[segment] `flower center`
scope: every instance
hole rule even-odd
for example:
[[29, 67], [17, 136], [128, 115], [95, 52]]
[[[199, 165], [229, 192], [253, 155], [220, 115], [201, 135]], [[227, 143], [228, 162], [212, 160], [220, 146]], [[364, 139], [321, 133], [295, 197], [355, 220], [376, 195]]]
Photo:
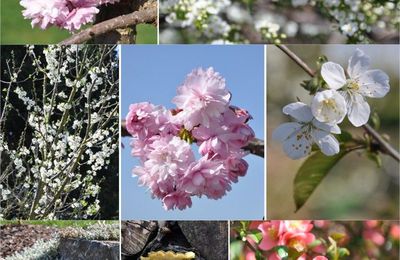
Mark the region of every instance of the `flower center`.
[[330, 98], [331, 99], [327, 99], [323, 100], [323, 104], [326, 106], [333, 108], [336, 108], [336, 103], [334, 99]]
[[346, 85], [346, 89], [356, 92], [360, 89], [360, 87], [359, 83], [355, 80], [348, 80], [348, 81]]

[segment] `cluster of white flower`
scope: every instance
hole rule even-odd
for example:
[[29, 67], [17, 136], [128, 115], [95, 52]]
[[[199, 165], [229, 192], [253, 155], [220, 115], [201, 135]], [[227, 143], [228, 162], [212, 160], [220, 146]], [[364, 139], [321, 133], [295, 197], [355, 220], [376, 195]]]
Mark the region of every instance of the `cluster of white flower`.
[[[327, 40], [333, 31], [339, 31], [351, 42], [368, 42], [372, 31], [382, 29], [388, 32], [397, 31], [400, 23], [400, 18], [396, 10], [400, 9], [400, 1], [383, 1], [376, 0], [372, 1], [368, 0], [291, 0], [281, 1], [277, 0], [267, 1], [255, 0], [251, 1], [239, 0], [160, 0], [161, 25], [160, 42], [165, 43], [177, 43], [181, 41], [194, 42], [210, 42], [214, 44], [222, 44], [256, 42], [263, 41], [269, 43], [280, 43], [287, 38], [303, 37]], [[307, 18], [310, 11], [312, 6], [315, 13], [312, 17]], [[257, 32], [262, 38], [257, 37]]]
[[314, 96], [310, 106], [300, 102], [291, 103], [283, 108], [283, 113], [292, 117], [295, 122], [285, 123], [281, 125], [273, 131], [272, 138], [282, 142], [284, 151], [291, 159], [298, 159], [304, 157], [311, 153], [313, 144], [316, 143], [324, 154], [330, 156], [339, 153], [340, 149], [338, 140], [331, 134], [341, 134], [338, 124], [342, 122], [347, 114], [350, 122], [356, 127], [360, 127], [368, 122], [370, 114], [370, 107], [364, 98], [382, 98], [389, 92], [390, 88], [388, 75], [382, 71], [377, 69], [369, 70], [370, 58], [359, 49], [357, 49], [354, 54], [350, 57], [347, 72], [348, 77], [346, 77], [344, 70], [340, 65], [333, 62], [327, 62], [322, 65], [321, 70], [321, 75], [328, 87], [321, 88]]
[[339, 30], [348, 37], [351, 42], [368, 42], [367, 34], [372, 32], [371, 31], [376, 27], [380, 28], [397, 29], [400, 23], [400, 18], [398, 15], [398, 11], [400, 7], [400, 1], [385, 1], [383, 4], [382, 1], [360, 0], [314, 0], [310, 1], [306, 0], [292, 0], [292, 5], [296, 7], [309, 4], [319, 7], [324, 12], [329, 13], [330, 18], [337, 22]]
[[[94, 177], [101, 171], [107, 168], [110, 162], [109, 158], [118, 151], [118, 79], [117, 56], [112, 50], [113, 46], [47, 46], [43, 51], [43, 55], [29, 45], [26, 56], [33, 60], [32, 85], [10, 84], [8, 89], [24, 102], [26, 112], [19, 106], [17, 110], [13, 98], [7, 99], [5, 106], [11, 109], [2, 112], [0, 147], [3, 161], [1, 166], [2, 197], [0, 213], [3, 217], [12, 218], [16, 216], [24, 218], [88, 218], [99, 213], [100, 205], [99, 197], [100, 187], [100, 178]], [[21, 125], [22, 133], [13, 133], [13, 139], [4, 135], [10, 132], [7, 118], [16, 112], [25, 119], [26, 126]], [[110, 62], [104, 62], [101, 53], [108, 53]], [[10, 76], [15, 72], [9, 71]]]
[[160, 12], [164, 14], [168, 14], [166, 17], [166, 21], [173, 26], [176, 26], [184, 28], [188, 28], [199, 31], [201, 33], [210, 38], [221, 37], [226, 37], [231, 29], [227, 22], [222, 19], [219, 15], [223, 10], [231, 4], [230, 0], [202, 0], [198, 1], [194, 0], [166, 0], [160, 2]]

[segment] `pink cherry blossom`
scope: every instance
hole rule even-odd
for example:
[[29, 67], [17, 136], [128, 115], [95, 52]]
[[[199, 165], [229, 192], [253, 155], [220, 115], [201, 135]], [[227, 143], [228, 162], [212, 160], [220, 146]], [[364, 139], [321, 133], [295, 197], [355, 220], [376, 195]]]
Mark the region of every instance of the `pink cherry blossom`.
[[23, 16], [28, 19], [32, 19], [31, 23], [32, 27], [38, 25], [41, 29], [45, 29], [53, 24], [61, 24], [64, 18], [68, 13], [68, 9], [65, 4], [65, 0], [56, 0], [52, 1], [46, 0], [21, 0], [20, 3], [25, 9], [23, 12]]
[[250, 140], [254, 138], [255, 134], [251, 127], [246, 124], [247, 116], [236, 115], [231, 109], [227, 109], [224, 113], [221, 122], [212, 122], [209, 128], [201, 125], [192, 130], [192, 134], [200, 144], [199, 151], [202, 155], [208, 154], [212, 155], [217, 154], [223, 158], [227, 158], [230, 153], [240, 152], [241, 148], [247, 145]]
[[22, 13], [26, 19], [32, 19], [32, 27], [38, 26], [42, 29], [45, 29], [52, 25], [72, 31], [80, 29], [82, 25], [93, 21], [95, 16], [99, 11], [98, 6], [105, 4], [113, 4], [120, 1], [118, 0], [21, 0], [19, 4], [25, 8]]
[[141, 102], [143, 103], [132, 104], [129, 108], [129, 112], [126, 117], [126, 129], [132, 136], [137, 137], [141, 139], [146, 138], [158, 134], [164, 135], [175, 134], [178, 132], [178, 127], [170, 122], [169, 117], [172, 116], [171, 112], [161, 106], [156, 106], [147, 102]]
[[173, 98], [172, 102], [176, 105], [178, 109], [182, 109], [182, 112], [178, 113], [178, 117], [187, 130], [191, 130], [195, 126], [200, 124], [206, 127], [210, 127], [211, 122], [219, 119], [227, 107], [231, 96], [225, 85], [225, 79], [220, 76], [219, 73], [215, 72], [213, 68], [204, 69], [200, 68], [192, 71], [187, 77], [183, 84], [179, 88], [178, 86], [177, 96]]
[[181, 210], [186, 209], [184, 208], [190, 207], [192, 206], [192, 202], [190, 197], [189, 195], [182, 192], [176, 192], [173, 192], [165, 196], [162, 201], [165, 209], [168, 210], [172, 209], [177, 208]]
[[[184, 209], [191, 206], [191, 196], [206, 197], [212, 199], [219, 199], [231, 190], [231, 184], [238, 182], [239, 177], [245, 176], [249, 166], [243, 157], [249, 153], [242, 149], [254, 138], [254, 132], [247, 123], [251, 118], [250, 114], [244, 109], [229, 105], [230, 94], [225, 87], [225, 80], [211, 68], [206, 70], [198, 69], [189, 74], [183, 86], [178, 89], [178, 96], [173, 99], [178, 108], [169, 110], [162, 106], [157, 106], [147, 102], [132, 104], [126, 117], [126, 128], [130, 135], [134, 138], [131, 143], [131, 155], [140, 159], [140, 166], [136, 166], [133, 170], [133, 174], [138, 177], [139, 185], [147, 187], [151, 193], [152, 197], [162, 200], [165, 209]], [[193, 142], [198, 145], [198, 150], [201, 158], [197, 161], [192, 150]], [[185, 102], [185, 98], [191, 99], [189, 103]], [[191, 122], [188, 126], [187, 122]]]
[[224, 162], [224, 165], [228, 172], [228, 177], [231, 181], [235, 183], [238, 182], [238, 177], [242, 177], [246, 175], [249, 166], [248, 164], [244, 159], [233, 156], [229, 156]]
[[208, 160], [205, 156], [199, 160], [190, 164], [183, 177], [181, 186], [184, 191], [190, 194], [199, 196], [204, 195], [212, 199], [218, 199], [225, 195], [227, 191], [231, 190], [230, 181], [228, 177], [228, 172], [224, 167], [222, 162], [217, 160], [218, 161]]

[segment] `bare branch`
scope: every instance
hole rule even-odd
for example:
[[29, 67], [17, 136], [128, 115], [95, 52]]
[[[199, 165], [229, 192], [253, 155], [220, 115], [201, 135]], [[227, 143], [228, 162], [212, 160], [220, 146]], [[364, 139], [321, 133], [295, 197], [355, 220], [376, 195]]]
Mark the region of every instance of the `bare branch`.
[[[368, 124], [366, 124], [362, 126], [367, 133], [372, 136], [375, 141], [379, 144], [379, 147], [380, 151], [390, 156], [395, 159], [395, 160], [400, 161], [400, 157], [399, 152], [394, 149], [389, 143], [385, 141], [379, 133], [372, 127]], [[284, 45], [275, 45], [279, 48], [301, 67], [304, 71], [312, 77], [316, 76], [315, 75], [315, 71], [314, 71], [299, 57], [286, 46]]]
[[[248, 145], [245, 147], [243, 147], [243, 149], [250, 152], [250, 153], [264, 158], [264, 141], [260, 139], [256, 138], [254, 138], [254, 139], [250, 141]], [[131, 136], [127, 130], [126, 127], [126, 122], [127, 121], [123, 120], [121, 122], [121, 136], [124, 137]]]
[[59, 43], [63, 45], [78, 44], [88, 41], [93, 38], [108, 32], [116, 29], [123, 28], [133, 25], [144, 23], [156, 23], [157, 19], [157, 8], [150, 8], [137, 11], [130, 14], [124, 15], [96, 24], [89, 28], [81, 31], [80, 32]]

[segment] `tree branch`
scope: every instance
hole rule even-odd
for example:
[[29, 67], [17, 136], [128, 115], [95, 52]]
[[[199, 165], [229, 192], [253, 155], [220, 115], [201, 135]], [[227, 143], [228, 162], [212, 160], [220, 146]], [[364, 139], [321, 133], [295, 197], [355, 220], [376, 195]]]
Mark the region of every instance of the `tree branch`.
[[80, 32], [61, 42], [59, 42], [63, 45], [78, 44], [85, 42], [98, 36], [108, 32], [116, 29], [123, 28], [133, 25], [144, 23], [156, 23], [157, 19], [157, 8], [151, 8], [147, 9], [143, 9], [126, 15], [122, 15], [106, 21], [96, 24], [89, 28], [81, 31]]
[[[243, 147], [243, 149], [250, 152], [250, 153], [264, 158], [264, 141], [260, 139], [256, 138], [255, 138], [251, 140], [247, 146]], [[129, 133], [126, 128], [126, 122], [127, 121], [123, 120], [121, 122], [121, 137], [126, 137], [131, 136]]]
[[[400, 161], [400, 156], [398, 151], [392, 147], [389, 143], [385, 141], [379, 133], [372, 127], [368, 124], [366, 124], [362, 126], [365, 131], [379, 144], [379, 147], [380, 151], [390, 156], [394, 159], [398, 161]], [[295, 62], [308, 74], [312, 77], [316, 76], [315, 75], [315, 71], [314, 71], [299, 57], [286, 46], [284, 45], [275, 45], [286, 54]]]

